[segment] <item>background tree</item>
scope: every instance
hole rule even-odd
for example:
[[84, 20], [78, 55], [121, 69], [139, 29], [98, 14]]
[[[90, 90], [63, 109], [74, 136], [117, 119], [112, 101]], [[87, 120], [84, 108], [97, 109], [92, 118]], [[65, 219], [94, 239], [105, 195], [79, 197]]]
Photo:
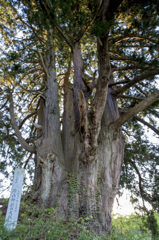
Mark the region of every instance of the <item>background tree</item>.
[[[17, 165], [32, 169], [31, 158], [34, 164], [34, 190], [33, 199], [38, 199], [45, 206], [55, 206], [55, 212], [66, 218], [70, 216], [77, 218], [81, 216], [93, 216], [92, 222], [96, 221], [99, 224], [93, 227], [98, 231], [111, 231], [111, 212], [115, 196], [118, 190], [121, 169], [124, 156], [124, 142], [129, 134], [128, 129], [134, 129], [134, 123], [138, 121], [148, 126], [158, 135], [158, 131], [154, 118], [158, 116], [157, 106], [159, 94], [155, 83], [156, 77], [159, 73], [158, 60], [158, 30], [157, 26], [158, 10], [156, 1], [113, 1], [55, 1], [51, 0], [29, 1], [20, 1], [2, 1], [1, 6], [2, 23], [1, 70], [2, 82], [1, 88], [2, 110], [1, 135], [2, 157], [8, 156], [14, 162], [16, 152], [18, 161]], [[139, 187], [141, 178], [136, 163], [137, 158], [126, 158], [139, 177]], [[140, 188], [140, 193], [145, 197], [144, 191]], [[129, 143], [128, 147], [133, 149], [133, 144]], [[143, 120], [143, 116], [148, 118]]]

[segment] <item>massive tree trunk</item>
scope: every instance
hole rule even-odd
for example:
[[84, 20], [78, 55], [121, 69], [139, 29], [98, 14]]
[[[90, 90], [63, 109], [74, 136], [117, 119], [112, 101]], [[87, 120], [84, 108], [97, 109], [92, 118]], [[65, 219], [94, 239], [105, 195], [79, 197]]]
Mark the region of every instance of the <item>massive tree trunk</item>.
[[60, 128], [60, 122], [58, 104], [58, 91], [56, 77], [54, 55], [54, 47], [52, 41], [52, 36], [50, 32], [48, 40], [49, 50], [45, 58], [46, 80], [46, 88], [44, 97], [42, 130], [41, 135], [36, 142], [37, 159], [36, 180], [36, 195], [40, 196], [41, 201], [43, 205], [48, 207], [53, 206], [56, 213], [65, 218], [73, 217], [74, 218], [93, 216], [90, 220], [91, 224], [96, 223], [93, 228], [98, 232], [109, 232], [111, 228], [111, 212], [114, 200], [118, 187], [124, 150], [124, 139], [120, 130], [114, 130], [111, 124], [118, 119], [119, 115], [115, 97], [111, 93], [111, 88], [108, 89], [108, 84], [112, 79], [108, 52], [107, 37], [100, 39], [100, 43], [98, 43], [99, 63], [99, 77], [95, 96], [90, 109], [88, 109], [88, 95], [86, 91], [86, 87], [83, 81], [82, 66], [82, 59], [80, 42], [75, 43], [72, 50], [73, 55], [74, 73], [74, 86], [69, 81], [70, 63], [64, 81], [64, 108], [62, 126]]

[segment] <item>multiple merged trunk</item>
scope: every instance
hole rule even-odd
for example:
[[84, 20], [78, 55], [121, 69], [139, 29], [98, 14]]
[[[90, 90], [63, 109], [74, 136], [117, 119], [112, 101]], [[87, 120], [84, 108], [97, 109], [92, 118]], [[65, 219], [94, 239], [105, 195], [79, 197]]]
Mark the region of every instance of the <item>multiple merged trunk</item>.
[[[97, 37], [98, 65], [98, 79], [95, 84], [90, 84], [93, 88], [88, 89], [84, 80], [82, 58], [80, 39], [85, 32], [76, 37], [71, 34], [63, 34], [60, 27], [56, 24], [56, 19], [52, 13], [54, 10], [52, 4], [44, 0], [39, 2], [42, 8], [42, 12], [46, 14], [46, 30], [48, 33], [48, 38], [45, 43], [48, 47], [45, 56], [39, 53], [39, 59], [45, 75], [45, 90], [41, 98], [38, 111], [38, 121], [37, 140], [34, 146], [30, 145], [23, 139], [14, 119], [14, 113], [12, 96], [10, 96], [10, 108], [11, 122], [19, 141], [24, 148], [28, 151], [35, 154], [35, 191], [34, 198], [39, 197], [42, 205], [55, 208], [55, 212], [65, 218], [73, 217], [75, 218], [93, 216], [90, 218], [91, 226], [96, 223], [93, 228], [99, 232], [109, 232], [111, 228], [111, 212], [115, 196], [117, 192], [124, 153], [124, 138], [120, 129], [123, 124], [153, 102], [159, 98], [159, 91], [155, 92], [139, 103], [130, 109], [120, 117], [115, 96], [113, 93], [113, 79], [111, 70], [108, 46], [108, 31], [101, 37]], [[60, 121], [58, 95], [58, 86], [55, 67], [55, 55], [53, 41], [53, 34], [52, 30], [55, 26], [72, 49], [74, 72], [74, 82], [72, 85], [69, 80], [70, 63], [64, 81], [64, 107], [62, 123]], [[99, 23], [106, 24], [108, 29], [112, 22], [114, 13], [122, 1], [122, 0], [113, 1], [106, 0], [97, 2], [97, 11], [93, 19]], [[143, 79], [151, 76], [143, 74], [142, 76], [136, 77], [123, 87], [116, 91], [116, 96]], [[155, 71], [152, 75], [153, 76], [159, 72]]]
[[[90, 108], [88, 110], [88, 96], [82, 74], [82, 61], [80, 44], [78, 41], [74, 46], [73, 50], [74, 76], [74, 86], [69, 81], [69, 76], [70, 66], [64, 80], [64, 107], [62, 127], [60, 127], [60, 122], [58, 104], [58, 91], [56, 77], [54, 57], [54, 52], [50, 50], [47, 55], [46, 63], [47, 77], [47, 83], [44, 97], [45, 99], [43, 106], [43, 120], [41, 134], [36, 142], [36, 164], [35, 187], [36, 191], [35, 196], [39, 195], [44, 206], [51, 206], [55, 207], [55, 213], [57, 213], [65, 218], [72, 217], [77, 218], [81, 217], [92, 216], [89, 221], [99, 223], [93, 226], [99, 232], [111, 230], [111, 214], [114, 198], [117, 192], [124, 150], [124, 140], [120, 130], [114, 130], [111, 125], [119, 116], [116, 100], [111, 94], [111, 88], [108, 92], [108, 84], [111, 79], [109, 59], [107, 44], [107, 39], [102, 39], [103, 45], [99, 47], [100, 60], [99, 61], [99, 78], [95, 97]], [[52, 49], [54, 45], [49, 45]]]

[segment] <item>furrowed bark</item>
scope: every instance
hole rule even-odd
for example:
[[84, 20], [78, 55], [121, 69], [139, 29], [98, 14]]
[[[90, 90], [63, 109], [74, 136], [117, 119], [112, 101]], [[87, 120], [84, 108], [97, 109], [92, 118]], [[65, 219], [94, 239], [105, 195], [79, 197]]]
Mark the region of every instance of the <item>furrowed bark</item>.
[[43, 113], [42, 134], [36, 142], [37, 152], [37, 171], [40, 175], [37, 181], [39, 184], [39, 189], [37, 189], [37, 194], [39, 191], [41, 198], [43, 206], [52, 206], [56, 205], [57, 200], [59, 203], [59, 208], [57, 207], [56, 211], [60, 213], [64, 216], [67, 202], [63, 204], [61, 203], [65, 200], [61, 196], [66, 193], [66, 173], [64, 167], [64, 159], [60, 129], [60, 118], [59, 114], [58, 93], [56, 77], [55, 62], [55, 56], [53, 40], [53, 31], [50, 26], [48, 33], [48, 40], [47, 42], [48, 50], [46, 54], [46, 67], [48, 74], [46, 77], [46, 82], [47, 86], [44, 93], [45, 99], [43, 109]]
[[14, 107], [13, 103], [12, 94], [10, 96], [9, 102], [10, 100], [10, 109], [11, 123], [17, 137], [19, 142], [24, 149], [29, 152], [33, 153], [37, 152], [36, 151], [35, 147], [28, 144], [22, 136], [16, 123], [14, 115]]
[[98, 39], [97, 48], [98, 46], [98, 51], [99, 77], [97, 84], [96, 91], [95, 99], [94, 100], [93, 105], [95, 109], [95, 118], [98, 124], [100, 122], [103, 114], [106, 102], [108, 89], [108, 84], [110, 77], [111, 68], [110, 64], [110, 60], [108, 50], [108, 44], [107, 37], [103, 37], [103, 38]]
[[128, 112], [124, 114], [117, 120], [112, 124], [111, 123], [111, 127], [116, 129], [121, 127], [123, 124], [129, 120], [138, 113], [140, 112], [147, 107], [157, 100], [159, 99], [159, 90], [157, 90], [145, 99], [143, 100], [139, 103], [135, 105], [132, 109], [128, 110]]
[[[49, 74], [47, 78], [47, 89], [46, 89], [44, 94], [46, 98], [45, 101], [43, 125], [43, 136], [46, 140], [47, 138], [45, 149], [51, 150], [52, 149], [56, 154], [60, 156], [62, 153], [61, 160], [63, 159], [62, 142], [61, 144], [60, 124], [59, 108], [58, 99], [58, 93], [56, 77], [55, 61], [55, 57], [54, 46], [53, 41], [52, 30], [50, 30], [48, 38], [48, 48], [46, 64], [48, 74]], [[57, 147], [58, 144], [58, 149]]]
[[74, 143], [73, 145], [74, 139], [74, 134], [73, 134], [75, 130], [74, 129], [74, 114], [73, 95], [73, 85], [69, 82], [69, 78], [71, 69], [71, 60], [69, 63], [68, 69], [65, 75], [64, 80], [64, 106], [63, 121], [62, 119], [63, 125], [62, 134], [62, 138], [64, 153], [65, 167], [68, 172], [72, 171], [73, 166], [74, 154]]
[[82, 60], [81, 47], [80, 42], [76, 42], [73, 47], [72, 52], [73, 50], [73, 55], [74, 73], [74, 102], [75, 120], [75, 128], [78, 129], [80, 125], [80, 114], [78, 104], [78, 93], [81, 89], [82, 90], [84, 91], [85, 87], [84, 83], [82, 79], [83, 72], [82, 71], [82, 65], [83, 67]]
[[79, 217], [92, 216], [94, 218], [89, 220], [90, 224], [97, 232], [101, 233], [105, 231], [109, 233], [112, 225], [111, 220], [111, 213], [115, 196], [118, 190], [118, 186], [120, 177], [121, 168], [123, 160], [124, 152], [124, 138], [121, 131], [115, 132], [103, 125], [99, 138], [98, 143], [97, 153], [94, 161], [88, 164], [82, 163], [84, 164], [79, 163], [77, 179], [78, 179], [78, 184], [79, 193], [78, 191], [79, 211]]
[[110, 61], [108, 52], [107, 37], [104, 37], [99, 40], [98, 41], [98, 45], [99, 67], [99, 78], [97, 84], [96, 90], [96, 94], [93, 103], [93, 105], [89, 111], [84, 93], [80, 88], [84, 87], [83, 86], [79, 84], [77, 79], [81, 79], [82, 75], [82, 71], [78, 68], [78, 70], [75, 76], [75, 78], [78, 84], [78, 106], [80, 121], [80, 131], [82, 139], [84, 151], [83, 152], [82, 161], [86, 163], [90, 163], [94, 161], [96, 157], [96, 152], [98, 145], [98, 139], [101, 128], [101, 121], [105, 107], [107, 97], [108, 87], [108, 83], [110, 79]]
[[[38, 193], [40, 186], [41, 182], [41, 178], [42, 170], [39, 164], [39, 162], [38, 153], [36, 153], [34, 157], [35, 170], [34, 177], [34, 187], [35, 193], [33, 198], [37, 199], [36, 198], [36, 197], [38, 194]], [[38, 119], [38, 125], [42, 126], [41, 127], [41, 129], [36, 129], [37, 137], [39, 142], [39, 138], [40, 140], [42, 136], [42, 131], [44, 119], [44, 112], [45, 102], [43, 98], [41, 96], [38, 103], [37, 111]], [[36, 144], [38, 143], [36, 142], [35, 142]]]
[[80, 115], [80, 132], [81, 134], [84, 147], [83, 161], [86, 163], [87, 162], [92, 162], [91, 149], [92, 151], [91, 147], [90, 134], [91, 134], [90, 127], [90, 122], [88, 118], [88, 108], [84, 94], [82, 91], [79, 91], [78, 94], [78, 100]]
[[86, 99], [82, 90], [78, 92], [78, 101], [80, 117], [80, 127], [82, 139], [84, 147], [83, 156], [82, 158], [84, 163], [92, 163], [96, 158], [97, 149], [98, 145], [98, 139], [101, 128], [101, 122], [106, 102], [108, 90], [108, 83], [110, 79], [110, 61], [108, 51], [108, 47], [107, 36], [102, 38], [101, 37], [100, 42], [98, 38], [98, 48], [99, 70], [99, 78], [97, 83], [96, 92], [96, 94], [91, 108], [88, 112], [88, 108], [87, 104]]
[[99, 38], [97, 43], [98, 51], [98, 58], [99, 72], [99, 76], [96, 89], [96, 94], [93, 103], [92, 111], [89, 113], [92, 115], [93, 129], [91, 135], [92, 135], [92, 139], [94, 139], [93, 144], [95, 146], [97, 146], [97, 142], [101, 127], [101, 121], [105, 107], [107, 97], [108, 89], [108, 85], [110, 77], [111, 68], [110, 64], [110, 60], [108, 50], [108, 44], [107, 35], [106, 37], [100, 38], [100, 41]]

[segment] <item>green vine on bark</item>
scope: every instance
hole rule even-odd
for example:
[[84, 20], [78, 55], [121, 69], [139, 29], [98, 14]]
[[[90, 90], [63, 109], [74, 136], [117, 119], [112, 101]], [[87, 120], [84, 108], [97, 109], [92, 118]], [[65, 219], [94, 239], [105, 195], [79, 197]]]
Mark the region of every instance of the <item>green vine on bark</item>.
[[[72, 213], [71, 209], [73, 206], [74, 199], [76, 199], [76, 195], [78, 192], [78, 184], [77, 177], [75, 176], [71, 173], [69, 173], [68, 176], [68, 181], [67, 179], [68, 187], [68, 200], [69, 214], [67, 215], [71, 216], [71, 211]], [[77, 213], [78, 209], [77, 211], [78, 206], [77, 205], [75, 209], [75, 213], [77, 216]], [[76, 203], [75, 203], [76, 205], [78, 204]]]

